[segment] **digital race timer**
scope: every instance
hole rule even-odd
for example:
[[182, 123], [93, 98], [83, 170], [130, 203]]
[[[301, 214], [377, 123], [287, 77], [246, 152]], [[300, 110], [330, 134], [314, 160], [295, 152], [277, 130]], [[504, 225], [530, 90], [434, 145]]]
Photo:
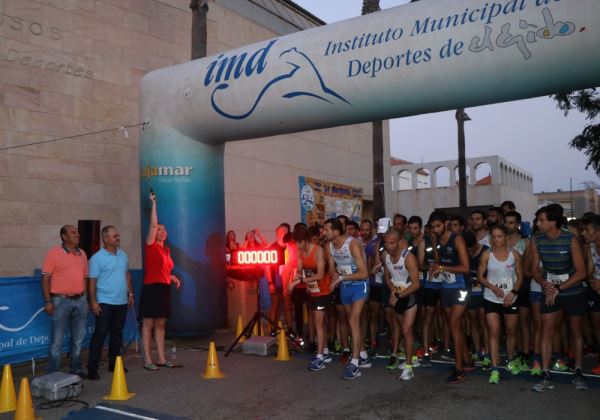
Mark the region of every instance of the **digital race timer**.
[[265, 250], [237, 250], [232, 253], [232, 265], [253, 265], [272, 264], [276, 265], [279, 264], [279, 252], [275, 250], [263, 249]]

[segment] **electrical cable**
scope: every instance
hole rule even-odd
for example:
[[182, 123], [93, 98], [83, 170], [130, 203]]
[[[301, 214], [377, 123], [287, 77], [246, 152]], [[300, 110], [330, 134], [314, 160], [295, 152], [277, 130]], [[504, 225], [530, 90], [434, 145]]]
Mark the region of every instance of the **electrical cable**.
[[91, 135], [100, 134], [120, 130], [124, 130], [125, 136], [128, 137], [127, 128], [132, 128], [141, 126], [143, 130], [150, 122], [143, 122], [136, 124], [121, 126], [109, 129], [92, 132], [84, 133], [76, 135], [58, 138], [36, 142], [19, 145], [11, 146], [0, 148], [0, 152], [20, 148], [49, 143], [65, 140], [88, 136]]
[[37, 405], [36, 408], [42, 410], [50, 409], [71, 407], [79, 404], [83, 406], [82, 410], [89, 408], [89, 403], [81, 400], [77, 399], [78, 393], [74, 386], [70, 385], [68, 388], [68, 392], [66, 396], [62, 399], [54, 401], [43, 402]]

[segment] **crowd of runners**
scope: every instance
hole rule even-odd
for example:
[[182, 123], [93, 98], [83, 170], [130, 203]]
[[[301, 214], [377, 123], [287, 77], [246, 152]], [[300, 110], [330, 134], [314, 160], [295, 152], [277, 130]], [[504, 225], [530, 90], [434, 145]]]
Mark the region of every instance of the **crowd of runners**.
[[[308, 368], [313, 371], [321, 370], [338, 354], [344, 364], [343, 379], [359, 378], [363, 369], [371, 367], [374, 355], [388, 357], [387, 370], [400, 373], [399, 380], [411, 381], [418, 366], [431, 366], [432, 357], [454, 361], [454, 368], [446, 382], [456, 384], [465, 380], [465, 373], [479, 368], [489, 371], [489, 384], [499, 384], [501, 368], [514, 375], [525, 373], [539, 378], [533, 389], [540, 392], [554, 388], [551, 371], [572, 372], [572, 382], [577, 390], [588, 389], [582, 370], [582, 357], [597, 352], [600, 344], [600, 223], [600, 215], [592, 214], [567, 222], [560, 205], [552, 204], [537, 210], [531, 235], [525, 235], [520, 215], [511, 201], [485, 211], [475, 210], [465, 219], [439, 211], [432, 212], [426, 223], [418, 216], [406, 217], [397, 213], [392, 219], [382, 218], [375, 225], [369, 220], [354, 222], [343, 216], [328, 220], [321, 226], [295, 225], [293, 229], [284, 223], [276, 229], [277, 241], [270, 246], [250, 232], [246, 237], [246, 247], [271, 246], [286, 253], [286, 265], [265, 269], [271, 297], [270, 318], [278, 321], [282, 307], [287, 328], [306, 340], [308, 348], [317, 353]], [[309, 308], [308, 325], [306, 330], [303, 313], [305, 303]], [[228, 249], [236, 248], [235, 239], [228, 233]], [[600, 374], [599, 360], [592, 373]]]

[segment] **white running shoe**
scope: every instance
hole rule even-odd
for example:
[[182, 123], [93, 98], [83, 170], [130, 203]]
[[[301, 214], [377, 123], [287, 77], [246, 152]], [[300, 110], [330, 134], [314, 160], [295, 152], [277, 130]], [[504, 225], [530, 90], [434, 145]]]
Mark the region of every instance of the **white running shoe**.
[[399, 379], [403, 381], [409, 381], [414, 378], [414, 373], [412, 367], [404, 367], [400, 376]]

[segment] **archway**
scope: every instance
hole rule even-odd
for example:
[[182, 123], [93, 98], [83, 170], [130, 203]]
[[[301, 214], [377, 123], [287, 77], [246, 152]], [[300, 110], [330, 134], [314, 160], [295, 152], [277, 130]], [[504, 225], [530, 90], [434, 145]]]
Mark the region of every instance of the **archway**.
[[[147, 198], [151, 188], [159, 195], [159, 218], [168, 226], [170, 245], [178, 272], [183, 279], [183, 292], [178, 294], [169, 331], [178, 335], [195, 335], [207, 332], [222, 324], [226, 314], [223, 243], [224, 223], [223, 142], [337, 126], [521, 99], [600, 85], [600, 4], [597, 0], [561, 1], [509, 1], [487, 5], [483, 0], [458, 0], [449, 5], [445, 2], [417, 2], [376, 13], [262, 42], [209, 57], [149, 73], [142, 79], [140, 116], [145, 123], [140, 142], [142, 233], [147, 231]], [[523, 21], [528, 29], [521, 29]]]

